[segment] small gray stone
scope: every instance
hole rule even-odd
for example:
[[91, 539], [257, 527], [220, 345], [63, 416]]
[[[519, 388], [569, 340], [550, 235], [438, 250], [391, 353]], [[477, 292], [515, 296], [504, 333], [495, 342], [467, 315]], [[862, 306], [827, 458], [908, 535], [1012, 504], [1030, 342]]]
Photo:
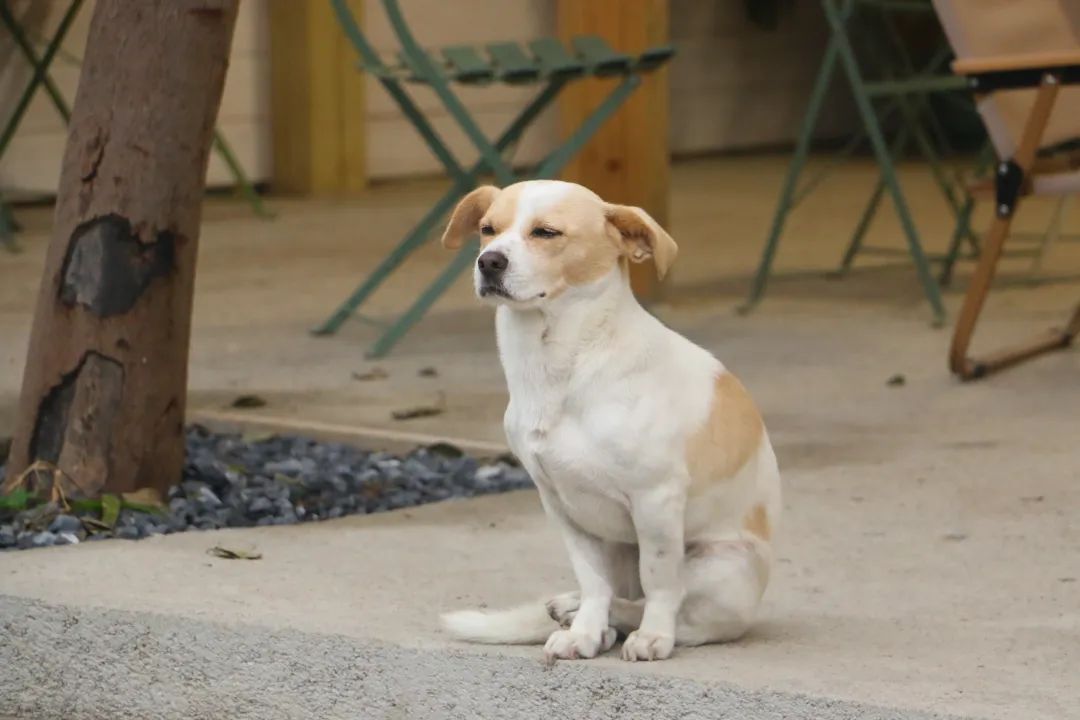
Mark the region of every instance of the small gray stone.
[[304, 465], [297, 459], [291, 458], [283, 461], [269, 462], [264, 467], [265, 471], [270, 474], [300, 475], [304, 470]]
[[260, 516], [270, 512], [273, 510], [273, 503], [268, 497], [255, 497], [248, 506], [249, 515]]
[[79, 544], [80, 541], [78, 536], [70, 532], [60, 532], [57, 537], [55, 544], [58, 545], [72, 545]]
[[138, 539], [141, 535], [140, 530], [137, 526], [131, 525], [125, 525], [127, 526], [119, 527], [115, 532], [115, 537], [122, 539], [133, 540]]
[[475, 475], [476, 480], [481, 481], [493, 481], [503, 474], [503, 468], [496, 465], [485, 465], [477, 469]]
[[48, 547], [56, 544], [57, 539], [57, 535], [48, 531], [43, 531], [33, 535], [31, 542], [31, 547], [37, 548], [44, 547]]
[[66, 514], [61, 514], [56, 517], [49, 526], [48, 530], [55, 534], [69, 533], [73, 534], [82, 530], [82, 523], [77, 517]]
[[2, 525], [0, 528], [0, 548], [8, 548], [16, 546], [17, 542], [17, 537], [13, 525]]
[[220, 498], [208, 487], [204, 485], [199, 489], [195, 499], [204, 509], [214, 509], [219, 508], [222, 504]]

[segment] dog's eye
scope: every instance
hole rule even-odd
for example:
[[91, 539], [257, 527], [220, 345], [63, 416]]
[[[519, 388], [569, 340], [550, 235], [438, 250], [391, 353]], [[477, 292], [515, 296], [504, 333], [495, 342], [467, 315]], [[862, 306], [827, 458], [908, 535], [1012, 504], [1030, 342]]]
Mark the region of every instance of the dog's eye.
[[531, 235], [534, 237], [548, 239], [554, 238], [563, 234], [562, 232], [548, 227], [537, 227], [532, 230]]
[[489, 224], [485, 224], [480, 227], [480, 233], [484, 236], [493, 236], [496, 234], [494, 229], [492, 225]]

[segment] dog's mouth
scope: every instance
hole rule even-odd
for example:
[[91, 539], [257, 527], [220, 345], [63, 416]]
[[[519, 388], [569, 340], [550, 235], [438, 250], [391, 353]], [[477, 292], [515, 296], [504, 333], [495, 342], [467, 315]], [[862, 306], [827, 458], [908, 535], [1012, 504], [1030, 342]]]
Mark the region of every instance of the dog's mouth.
[[484, 284], [479, 288], [478, 293], [481, 298], [495, 297], [513, 301], [515, 299], [505, 288], [500, 285], [490, 284]]
[[516, 297], [511, 294], [501, 285], [485, 284], [478, 289], [478, 294], [480, 298], [498, 298], [517, 303], [526, 303], [532, 301], [542, 300], [548, 296], [548, 292], [541, 292], [529, 298], [523, 299]]

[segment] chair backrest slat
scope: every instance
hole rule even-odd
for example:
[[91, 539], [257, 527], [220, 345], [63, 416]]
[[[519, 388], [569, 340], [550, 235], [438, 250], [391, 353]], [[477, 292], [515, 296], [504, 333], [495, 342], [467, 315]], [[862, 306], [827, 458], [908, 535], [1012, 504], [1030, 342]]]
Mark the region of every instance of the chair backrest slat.
[[[934, 7], [957, 58], [970, 59], [1080, 49], [1080, 0], [933, 0]], [[1035, 90], [1022, 89], [994, 92], [978, 100], [977, 105], [991, 139], [1000, 157], [1010, 157], [1014, 154], [1027, 117], [1034, 101]], [[1080, 137], [1080, 87], [1065, 87], [1060, 91], [1051, 117], [1041, 143], [1044, 148]]]

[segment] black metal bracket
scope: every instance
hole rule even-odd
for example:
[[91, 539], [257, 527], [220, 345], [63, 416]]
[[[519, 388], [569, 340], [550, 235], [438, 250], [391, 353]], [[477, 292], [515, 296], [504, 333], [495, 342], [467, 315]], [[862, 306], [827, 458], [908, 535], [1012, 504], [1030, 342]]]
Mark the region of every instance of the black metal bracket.
[[1024, 179], [1023, 169], [1013, 160], [1011, 159], [998, 164], [995, 175], [995, 188], [996, 210], [997, 216], [1003, 218], [1010, 217], [1014, 212]]
[[1080, 65], [1064, 65], [1054, 67], [1007, 70], [974, 74], [967, 76], [968, 86], [973, 92], [983, 94], [999, 90], [1004, 90], [1036, 87], [1043, 83], [1047, 75], [1053, 75], [1060, 84], [1067, 85], [1080, 83]]

